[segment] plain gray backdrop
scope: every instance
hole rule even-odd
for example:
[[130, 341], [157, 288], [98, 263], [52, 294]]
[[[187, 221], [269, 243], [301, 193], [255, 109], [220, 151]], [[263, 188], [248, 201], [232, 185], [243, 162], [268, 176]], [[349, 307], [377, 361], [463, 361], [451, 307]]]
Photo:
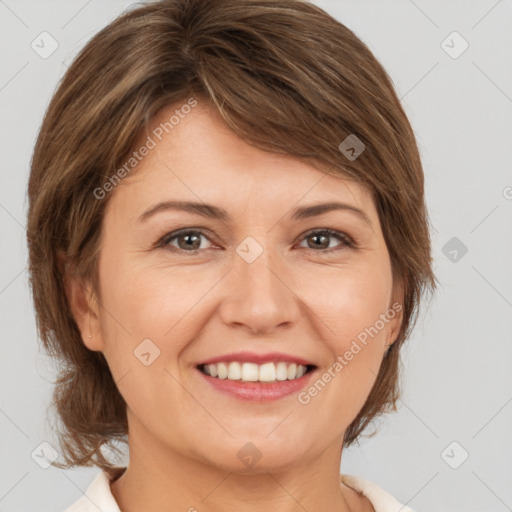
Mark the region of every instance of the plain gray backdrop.
[[[431, 217], [435, 270], [441, 285], [429, 308], [425, 309], [403, 353], [403, 393], [398, 410], [375, 423], [379, 433], [344, 452], [341, 471], [372, 480], [418, 512], [500, 512], [512, 509], [512, 162], [512, 1], [318, 0], [314, 2], [353, 30], [371, 49], [390, 74], [417, 136], [425, 171], [427, 201]], [[1, 231], [0, 300], [0, 512], [60, 512], [80, 497], [99, 470], [95, 468], [64, 471], [51, 467], [44, 469], [31, 456], [43, 441], [52, 444], [53, 435], [46, 419], [55, 372], [38, 345], [32, 302], [27, 282], [25, 229], [27, 205], [26, 192], [31, 154], [44, 111], [67, 66], [86, 41], [132, 3], [120, 0], [0, 1], [0, 227]]]

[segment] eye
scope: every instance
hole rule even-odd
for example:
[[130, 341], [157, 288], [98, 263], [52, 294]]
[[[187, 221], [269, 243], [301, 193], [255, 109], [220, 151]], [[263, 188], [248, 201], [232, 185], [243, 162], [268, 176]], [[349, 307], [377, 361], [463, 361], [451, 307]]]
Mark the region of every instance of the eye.
[[[208, 241], [208, 237], [201, 231], [188, 229], [171, 233], [163, 237], [159, 243], [159, 247], [169, 248], [172, 250], [180, 250], [193, 253], [201, 249], [206, 249], [201, 246], [201, 236]], [[173, 240], [177, 242], [177, 246], [172, 244]]]
[[[183, 230], [170, 233], [166, 235], [157, 243], [157, 247], [161, 248], [165, 248], [175, 252], [184, 251], [182, 252], [196, 253], [200, 250], [205, 250], [209, 248], [202, 246], [202, 239], [211, 240], [202, 230], [197, 230], [188, 228]], [[302, 236], [301, 240], [305, 241], [307, 245], [306, 249], [310, 249], [319, 252], [332, 252], [326, 249], [333, 249], [333, 247], [330, 242], [334, 239], [338, 241], [338, 245], [334, 245], [334, 250], [339, 250], [345, 247], [355, 247], [355, 245], [349, 236], [339, 231], [328, 229], [318, 229], [309, 232]], [[309, 243], [310, 239], [314, 242]]]
[[[307, 249], [328, 249], [332, 248], [329, 239], [335, 239], [339, 242], [337, 246], [335, 246], [335, 250], [345, 247], [353, 247], [354, 245], [350, 237], [339, 231], [328, 229], [309, 231], [302, 239], [307, 243]], [[314, 240], [311, 244], [307, 242], [310, 240]]]

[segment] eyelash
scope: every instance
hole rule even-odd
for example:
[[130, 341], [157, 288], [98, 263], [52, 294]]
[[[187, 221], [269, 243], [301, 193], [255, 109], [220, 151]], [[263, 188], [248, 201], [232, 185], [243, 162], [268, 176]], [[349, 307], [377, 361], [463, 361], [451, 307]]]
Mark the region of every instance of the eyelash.
[[[304, 249], [317, 253], [328, 254], [343, 249], [347, 247], [352, 248], [356, 248], [356, 245], [352, 239], [347, 235], [339, 231], [327, 228], [311, 230], [302, 235], [301, 241], [306, 239], [314, 235], [325, 235], [336, 238], [341, 244], [333, 248], [322, 250], [318, 250], [306, 247]], [[200, 252], [209, 249], [199, 249], [188, 251], [175, 247], [169, 245], [171, 241], [183, 235], [190, 234], [192, 233], [201, 235], [210, 240], [206, 233], [202, 229], [188, 228], [169, 233], [165, 235], [157, 242], [156, 247], [165, 249], [177, 253], [188, 253], [194, 255]]]

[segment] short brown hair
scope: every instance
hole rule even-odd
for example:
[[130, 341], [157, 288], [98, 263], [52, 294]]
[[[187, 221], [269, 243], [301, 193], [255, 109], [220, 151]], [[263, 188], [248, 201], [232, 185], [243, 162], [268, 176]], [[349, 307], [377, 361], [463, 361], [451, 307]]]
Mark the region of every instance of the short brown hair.
[[[166, 0], [129, 10], [93, 37], [68, 69], [50, 103], [35, 146], [28, 188], [29, 207], [27, 237], [29, 252], [29, 270], [39, 335], [47, 352], [62, 362], [52, 400], [62, 424], [59, 439], [65, 463], [54, 462], [58, 468], [95, 465], [109, 471], [112, 467], [99, 448], [114, 441], [126, 442], [127, 428], [126, 405], [115, 384], [103, 354], [86, 349], [66, 298], [64, 276], [70, 271], [83, 282], [89, 282], [100, 298], [97, 270], [102, 218], [109, 197], [98, 200], [93, 192], [120, 167], [156, 114], [165, 106], [186, 102], [189, 97], [199, 98], [218, 111], [231, 130], [253, 146], [270, 152], [291, 155], [332, 175], [354, 179], [372, 192], [391, 260], [394, 285], [402, 284], [403, 319], [398, 338], [386, 354], [368, 399], [345, 433], [345, 447], [354, 442], [374, 417], [393, 408], [399, 396], [399, 351], [416, 321], [420, 300], [426, 289], [435, 290], [436, 282], [432, 267], [428, 217], [424, 199], [424, 176], [415, 137], [386, 71], [363, 42], [353, 32], [318, 7], [303, 0]], [[358, 158], [349, 158], [338, 147], [349, 135], [356, 136], [366, 147]]]

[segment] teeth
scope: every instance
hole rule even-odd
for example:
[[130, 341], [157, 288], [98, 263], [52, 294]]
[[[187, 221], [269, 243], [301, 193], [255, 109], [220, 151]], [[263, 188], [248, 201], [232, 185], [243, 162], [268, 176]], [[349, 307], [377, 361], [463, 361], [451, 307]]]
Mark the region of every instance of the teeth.
[[225, 363], [220, 363], [205, 365], [202, 368], [203, 373], [220, 379], [224, 379], [247, 382], [268, 382], [292, 380], [302, 377], [307, 371], [306, 366], [293, 363], [279, 362], [277, 363], [271, 362], [260, 365], [248, 362], [244, 363], [235, 362]]
[[[217, 366], [217, 371], [219, 380], [220, 379], [226, 379], [228, 375], [228, 372], [226, 364], [222, 363], [221, 363], [212, 366]], [[210, 366], [210, 374], [212, 373], [211, 364]]]
[[242, 376], [242, 370], [241, 365], [237, 362], [233, 362], [229, 364], [228, 369], [228, 373], [227, 378], [230, 380], [240, 380]]
[[243, 363], [241, 366], [240, 363], [230, 363], [233, 364], [238, 364], [241, 368], [241, 377], [245, 381], [254, 382], [259, 380], [259, 368], [257, 364], [253, 363]]
[[284, 362], [279, 362], [276, 367], [276, 376], [277, 380], [282, 381], [287, 380], [287, 364]]
[[259, 367], [259, 381], [265, 382], [269, 382], [277, 380], [276, 379], [276, 367], [274, 363], [270, 362], [264, 364]]

